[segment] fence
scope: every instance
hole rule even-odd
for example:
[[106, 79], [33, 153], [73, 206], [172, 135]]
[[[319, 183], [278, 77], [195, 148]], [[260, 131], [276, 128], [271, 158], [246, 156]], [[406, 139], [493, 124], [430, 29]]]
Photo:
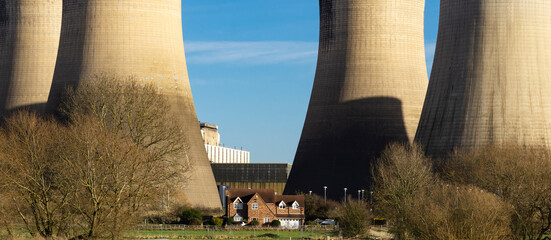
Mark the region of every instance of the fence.
[[254, 226], [248, 226], [230, 225], [223, 227], [207, 225], [202, 226], [200, 225], [194, 225], [172, 224], [141, 224], [137, 226], [137, 229], [145, 231], [173, 230], [205, 230], [209, 229], [222, 231], [231, 229], [244, 231], [263, 230], [273, 230], [296, 231], [302, 230], [315, 231], [337, 231], [339, 226], [329, 225], [305, 225], [298, 229], [287, 229], [274, 227]]
[[144, 224], [136, 226], [136, 231], [138, 234], [146, 232], [152, 232], [157, 235], [164, 236], [181, 236], [185, 238], [190, 237], [196, 237], [201, 238], [205, 237], [210, 238], [215, 238], [218, 236], [222, 236], [231, 238], [244, 237], [266, 237], [275, 238], [292, 239], [333, 236], [338, 230], [338, 227], [334, 226], [303, 226], [299, 229], [288, 229], [254, 226], [240, 226], [230, 225], [225, 227], [207, 226], [177, 225], [171, 224]]

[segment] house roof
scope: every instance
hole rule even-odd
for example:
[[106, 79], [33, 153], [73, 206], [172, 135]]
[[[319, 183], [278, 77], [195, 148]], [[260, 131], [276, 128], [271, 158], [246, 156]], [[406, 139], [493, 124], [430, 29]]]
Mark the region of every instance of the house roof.
[[275, 203], [278, 203], [282, 201], [285, 202], [286, 205], [290, 205], [294, 203], [295, 201], [298, 202], [299, 206], [304, 207], [304, 205], [305, 199], [303, 195], [276, 195], [275, 198]]
[[228, 190], [229, 197], [232, 201], [237, 197], [241, 198], [244, 202], [248, 202], [256, 193], [267, 203], [274, 203], [274, 201], [275, 193], [273, 189], [232, 189]]

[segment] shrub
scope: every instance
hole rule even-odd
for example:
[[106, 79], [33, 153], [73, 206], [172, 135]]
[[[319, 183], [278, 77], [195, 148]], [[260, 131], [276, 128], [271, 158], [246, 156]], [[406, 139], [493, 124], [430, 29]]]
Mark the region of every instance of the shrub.
[[275, 220], [271, 222], [270, 225], [272, 227], [279, 227], [281, 226], [281, 222], [279, 220]]
[[257, 237], [262, 238], [272, 238], [277, 239], [280, 237], [276, 234], [271, 233], [267, 233], [265, 234], [260, 235]]
[[212, 220], [213, 225], [218, 226], [222, 226], [224, 222], [224, 219], [222, 218], [213, 217]]
[[230, 225], [234, 224], [235, 221], [234, 221], [233, 217], [226, 217], [228, 218], [224, 218], [224, 220], [226, 225]]
[[338, 209], [339, 203], [335, 201], [328, 199], [325, 201], [323, 196], [321, 196], [314, 194], [310, 195], [304, 195], [305, 199], [305, 217], [307, 221], [312, 221], [316, 219], [321, 219], [336, 218], [337, 214], [336, 210]]
[[249, 222], [248, 225], [251, 226], [259, 226], [260, 224], [261, 223], [257, 220], [253, 220]]
[[366, 234], [369, 227], [371, 217], [366, 203], [362, 201], [358, 201], [350, 200], [339, 209], [339, 222], [343, 236], [346, 237], [354, 237]]
[[203, 223], [202, 219], [202, 215], [200, 211], [196, 209], [189, 207], [182, 207], [178, 210], [178, 214], [177, 214], [180, 219], [180, 223], [188, 225], [200, 225]]
[[306, 221], [306, 225], [311, 226], [319, 226], [320, 224], [316, 222], [312, 221], [308, 221], [307, 223]]

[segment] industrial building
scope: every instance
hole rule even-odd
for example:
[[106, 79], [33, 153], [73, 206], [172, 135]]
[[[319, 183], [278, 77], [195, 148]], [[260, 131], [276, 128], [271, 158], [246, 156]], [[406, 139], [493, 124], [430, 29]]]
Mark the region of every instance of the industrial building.
[[205, 123], [200, 123], [201, 132], [207, 153], [208, 158], [211, 163], [250, 163], [250, 152], [241, 149], [229, 148], [221, 145], [220, 140], [220, 135], [218, 131], [218, 126], [213, 124]]
[[282, 195], [291, 169], [292, 164], [280, 163], [265, 163], [243, 164], [224, 164], [212, 163], [212, 168], [216, 181], [218, 185], [228, 186], [232, 189], [238, 188], [243, 189], [273, 189], [277, 195]]
[[416, 137], [416, 141], [423, 145], [429, 155], [439, 157], [445, 155], [454, 149], [474, 149], [490, 144], [514, 144], [551, 147], [551, 53], [551, 2], [543, 0], [533, 1], [502, 0], [498, 1], [488, 0], [461, 1], [453, 0], [441, 0], [440, 22], [434, 62], [426, 100]]
[[370, 184], [369, 176], [371, 164], [380, 154], [389, 142], [409, 142], [413, 140], [418, 124], [428, 83], [425, 60], [424, 41], [424, 0], [393, 1], [383, 0], [320, 0], [320, 37], [317, 69], [309, 106], [302, 133], [288, 182], [285, 189], [285, 194], [312, 191], [319, 195], [324, 195], [324, 187], [327, 187], [327, 196], [333, 199], [342, 199], [344, 188], [348, 188], [350, 192], [365, 189]]

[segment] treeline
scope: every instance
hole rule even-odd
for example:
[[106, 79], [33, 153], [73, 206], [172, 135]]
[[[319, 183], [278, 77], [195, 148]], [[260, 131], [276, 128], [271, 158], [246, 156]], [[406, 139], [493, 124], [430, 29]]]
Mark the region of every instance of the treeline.
[[511, 145], [489, 146], [471, 151], [455, 151], [444, 158], [434, 159], [427, 157], [419, 145], [390, 144], [377, 161], [371, 171], [374, 181], [373, 205], [365, 201], [357, 201], [350, 199], [345, 203], [325, 199], [321, 196], [305, 194], [306, 218], [309, 222], [316, 219], [335, 219], [340, 226], [343, 237], [367, 237], [370, 225], [375, 218], [387, 220], [389, 228], [395, 239], [444, 240], [453, 240], [468, 239], [473, 240], [512, 239], [535, 240], [549, 239], [551, 234], [551, 152], [548, 148]]
[[544, 148], [511, 145], [503, 146], [490, 146], [472, 151], [456, 151], [446, 158], [437, 160], [427, 158], [419, 146], [412, 146], [393, 144], [387, 149], [374, 168], [375, 190], [375, 214], [389, 219], [391, 228], [397, 239], [527, 239], [532, 240], [545, 239], [551, 228], [551, 158], [549, 150]]
[[61, 105], [58, 116], [50, 117], [27, 111], [19, 111], [4, 120], [0, 130], [0, 226], [4, 225], [7, 234], [13, 234], [15, 229], [10, 228], [14, 222], [24, 227], [32, 235], [47, 238], [88, 238], [107, 237], [118, 240], [122, 231], [139, 220], [142, 214], [161, 207], [161, 196], [171, 190], [171, 198], [178, 198], [177, 184], [183, 183], [190, 166], [186, 160], [188, 145], [185, 135], [170, 113], [167, 101], [153, 86], [141, 83], [131, 77], [97, 76], [87, 80], [76, 89], [68, 91]]

